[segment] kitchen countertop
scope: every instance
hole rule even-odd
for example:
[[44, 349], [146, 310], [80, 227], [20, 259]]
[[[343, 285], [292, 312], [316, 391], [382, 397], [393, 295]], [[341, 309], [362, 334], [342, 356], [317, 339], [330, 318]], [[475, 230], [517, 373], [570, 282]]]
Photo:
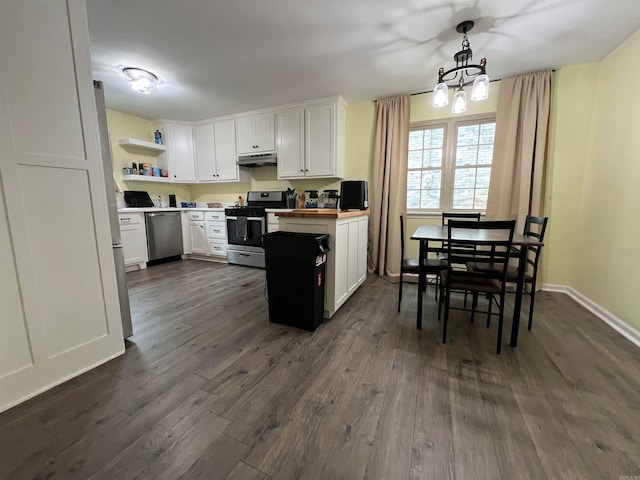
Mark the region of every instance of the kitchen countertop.
[[119, 208], [117, 213], [140, 213], [155, 212], [166, 211], [170, 212], [191, 211], [215, 211], [219, 212], [224, 211], [224, 208], [184, 208], [180, 207], [176, 208], [166, 207], [157, 207], [135, 208], [127, 208]]
[[293, 209], [295, 210], [280, 213], [281, 217], [315, 218], [324, 219], [338, 219], [362, 216], [369, 214], [369, 210], [357, 210], [343, 211], [336, 209]]

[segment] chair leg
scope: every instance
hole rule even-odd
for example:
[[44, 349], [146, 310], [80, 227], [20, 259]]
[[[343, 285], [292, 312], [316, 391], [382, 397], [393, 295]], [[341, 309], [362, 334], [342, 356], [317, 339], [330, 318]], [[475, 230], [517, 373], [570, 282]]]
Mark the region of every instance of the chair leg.
[[444, 318], [443, 325], [443, 334], [442, 343], [446, 345], [446, 339], [448, 320], [449, 314], [450, 292], [449, 290], [445, 292], [444, 288], [442, 292], [441, 291], [441, 296], [444, 296], [445, 306]]
[[534, 309], [535, 293], [535, 286], [532, 285], [532, 289], [530, 295], [529, 317], [528, 326], [528, 330], [532, 330], [532, 325]]
[[[470, 323], [474, 323], [475, 309], [476, 311], [477, 306], [477, 302], [478, 298], [477, 293], [474, 293], [472, 299], [472, 305], [471, 312]], [[467, 292], [465, 292], [465, 297], [467, 294]], [[465, 308], [466, 306], [466, 301], [465, 303]]]
[[504, 310], [504, 295], [500, 295], [499, 314], [499, 322], [498, 326], [497, 345], [496, 353], [500, 356], [501, 350], [502, 341], [502, 337]]
[[440, 273], [436, 274], [435, 289], [435, 299], [437, 302], [438, 298], [438, 293], [440, 282], [440, 278], [439, 274]]
[[487, 318], [486, 327], [489, 328], [490, 326], [492, 311], [493, 299], [493, 295], [487, 295], [489, 303], [487, 313]]
[[438, 302], [438, 321], [440, 321], [441, 317], [442, 304], [444, 300], [444, 291], [441, 283], [439, 287], [440, 291], [440, 298]]
[[402, 295], [403, 281], [403, 277], [401, 272], [400, 274], [399, 288], [398, 301], [398, 312], [400, 312], [401, 306]]

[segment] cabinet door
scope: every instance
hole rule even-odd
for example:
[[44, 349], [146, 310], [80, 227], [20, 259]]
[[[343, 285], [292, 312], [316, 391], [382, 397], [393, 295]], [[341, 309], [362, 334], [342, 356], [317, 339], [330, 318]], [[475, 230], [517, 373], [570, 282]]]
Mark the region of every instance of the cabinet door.
[[236, 146], [238, 154], [249, 154], [256, 153], [255, 134], [255, 122], [253, 116], [236, 120]]
[[217, 179], [215, 156], [214, 131], [213, 123], [200, 125], [194, 127], [196, 168], [197, 174], [197, 180], [200, 182], [211, 182]]
[[237, 154], [248, 154], [269, 152], [275, 150], [274, 114], [264, 114], [238, 119], [236, 122], [236, 132]]
[[267, 152], [276, 150], [275, 149], [274, 114], [267, 114], [254, 117], [255, 124], [254, 133], [255, 144], [257, 147], [256, 152]]
[[359, 236], [359, 223], [357, 218], [349, 221], [348, 232], [348, 244], [347, 277], [348, 291], [350, 295], [358, 286], [358, 281], [359, 277], [358, 273], [358, 258]]
[[348, 296], [349, 290], [349, 222], [338, 222], [336, 225], [336, 237], [334, 242], [336, 246], [333, 251], [335, 258], [335, 305], [341, 304]]
[[278, 178], [299, 178], [304, 177], [304, 114], [304, 109], [299, 109], [277, 114], [277, 145], [278, 157], [277, 164]]
[[236, 146], [235, 125], [233, 121], [223, 121], [214, 123], [215, 155], [216, 160], [217, 178], [218, 181], [239, 181], [239, 176], [238, 167], [236, 163], [237, 159]]
[[139, 264], [148, 261], [148, 255], [146, 243], [146, 236], [143, 228], [139, 225], [123, 225], [120, 227], [121, 237], [121, 241], [123, 246], [124, 260], [126, 266]]
[[305, 172], [306, 176], [317, 177], [329, 177], [335, 175], [335, 169], [336, 161], [335, 154], [336, 150], [335, 143], [335, 104], [309, 107], [305, 109]]
[[364, 216], [362, 217], [358, 217], [358, 227], [357, 268], [357, 284], [360, 285], [365, 281], [367, 274], [367, 264], [368, 242], [368, 216]]
[[167, 125], [167, 145], [171, 174], [173, 181], [195, 181], [195, 162], [193, 140], [193, 127], [185, 125]]
[[205, 231], [204, 222], [189, 222], [189, 226], [191, 242], [191, 252], [195, 254], [206, 255], [206, 235]]

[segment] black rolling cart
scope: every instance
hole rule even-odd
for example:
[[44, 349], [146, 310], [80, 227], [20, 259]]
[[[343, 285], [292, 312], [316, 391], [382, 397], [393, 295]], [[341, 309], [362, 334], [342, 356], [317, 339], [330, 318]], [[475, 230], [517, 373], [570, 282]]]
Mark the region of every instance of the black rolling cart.
[[265, 258], [270, 322], [284, 324], [313, 331], [322, 323], [324, 310], [326, 260], [329, 249], [329, 235], [278, 231], [263, 235], [263, 246], [265, 250]]

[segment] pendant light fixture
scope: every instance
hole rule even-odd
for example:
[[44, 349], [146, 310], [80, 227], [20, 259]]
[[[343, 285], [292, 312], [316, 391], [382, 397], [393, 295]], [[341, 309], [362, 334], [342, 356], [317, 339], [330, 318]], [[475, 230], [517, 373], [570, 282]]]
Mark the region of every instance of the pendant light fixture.
[[439, 108], [448, 105], [448, 91], [449, 87], [457, 89], [452, 102], [452, 113], [456, 114], [465, 112], [467, 108], [467, 96], [464, 87], [472, 84], [471, 100], [480, 101], [488, 98], [489, 86], [489, 78], [486, 73], [486, 58], [482, 58], [479, 64], [470, 64], [472, 53], [467, 35], [474, 25], [473, 21], [468, 20], [457, 25], [456, 31], [463, 34], [462, 47], [453, 57], [456, 63], [455, 67], [446, 71], [441, 67], [438, 73], [438, 82], [433, 91], [433, 107]]
[[132, 67], [126, 67], [121, 69], [121, 70], [130, 86], [133, 91], [144, 94], [149, 94], [154, 91], [158, 82], [158, 77], [154, 74], [146, 70]]

